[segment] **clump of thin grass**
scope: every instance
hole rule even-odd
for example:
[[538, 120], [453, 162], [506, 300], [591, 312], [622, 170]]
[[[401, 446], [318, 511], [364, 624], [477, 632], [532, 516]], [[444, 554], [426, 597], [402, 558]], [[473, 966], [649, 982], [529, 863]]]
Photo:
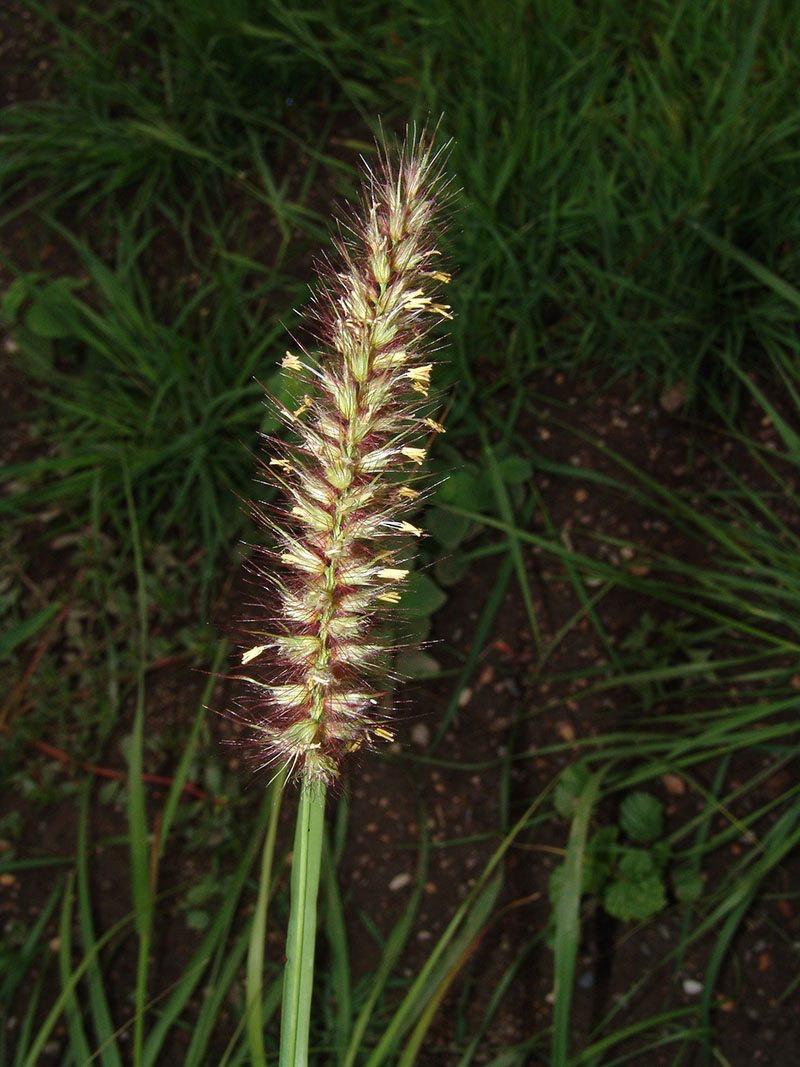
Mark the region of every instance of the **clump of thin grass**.
[[[781, 6], [655, 4], [641, 10], [607, 9], [587, 24], [584, 8], [566, 2], [539, 12], [510, 2], [496, 15], [446, 4], [404, 6], [370, 23], [370, 41], [389, 48], [361, 47], [360, 29], [343, 11], [272, 7], [268, 26], [248, 4], [226, 8], [218, 45], [205, 32], [221, 11], [211, 3], [194, 19], [185, 5], [171, 17], [150, 13], [134, 29], [169, 44], [140, 53], [164, 78], [120, 80], [115, 63], [129, 43], [90, 55], [80, 34], [69, 41], [87, 60], [71, 68], [68, 103], [8, 113], [4, 184], [13, 194], [37, 177], [41, 204], [50, 212], [71, 203], [102, 218], [108, 234], [134, 234], [133, 246], [146, 255], [149, 227], [167, 219], [177, 232], [215, 215], [229, 190], [262, 206], [279, 230], [277, 264], [296, 227], [319, 230], [306, 195], [318, 163], [331, 175], [330, 131], [318, 113], [350, 114], [379, 97], [381, 110], [445, 109], [460, 142], [455, 161], [464, 189], [461, 290], [456, 372], [460, 386], [448, 426], [454, 437], [474, 434], [476, 397], [488, 424], [498, 424], [492, 391], [528, 383], [537, 364], [579, 362], [598, 376], [628, 374], [710, 397], [723, 417], [739, 395], [761, 404], [791, 453], [798, 451], [791, 418], [782, 417], [748, 372], [777, 368], [791, 397], [798, 395], [794, 308], [786, 306], [786, 282], [796, 269], [795, 94], [787, 63], [795, 26]], [[613, 682], [588, 673], [585, 699], [623, 683], [631, 690], [630, 712], [647, 722], [653, 693], [669, 708], [658, 724], [585, 740], [594, 767], [613, 759], [636, 761], [635, 770], [605, 779], [608, 791], [641, 785], [668, 764], [704, 796], [690, 775], [700, 759], [719, 759], [720, 777], [705, 798], [725, 828], [686, 847], [698, 862], [779, 811], [774, 830], [754, 843], [702, 904], [701, 932], [723, 923], [713, 967], [722, 961], [742, 916], [794, 840], [796, 812], [790, 791], [748, 814], [748, 793], [726, 785], [726, 758], [753, 745], [774, 768], [793, 757], [791, 665], [796, 655], [794, 530], [772, 501], [798, 502], [782, 458], [760, 449], [756, 460], [775, 473], [772, 494], [739, 485], [725, 499], [688, 501], [640, 478], [640, 497], [703, 542], [723, 546], [719, 574], [656, 556], [653, 575], [639, 579], [559, 542], [557, 529], [532, 538], [532, 507], [498, 499], [499, 514], [474, 514], [475, 521], [497, 531], [496, 551], [505, 553], [499, 582], [481, 613], [474, 648], [464, 657], [463, 681], [469, 680], [511, 577], [528, 582], [521, 556], [534, 546], [561, 559], [580, 599], [574, 621], [590, 619], [600, 643], [614, 651], [595, 608], [616, 584], [692, 615], [689, 651], [702, 653], [710, 641], [727, 651], [705, 662], [646, 661], [617, 653]], [[190, 376], [195, 338], [165, 314], [148, 315], [135, 282], [122, 270], [108, 301], [100, 284], [75, 315], [87, 337], [53, 338], [60, 368], [97, 345], [96, 379], [110, 379], [110, 405], [93, 403], [76, 375], [59, 379], [59, 453], [27, 473], [55, 488], [18, 505], [24, 515], [46, 503], [113, 508], [112, 523], [123, 531], [128, 521], [117, 440], [136, 441], [137, 426], [153, 431], [129, 470], [144, 526], [169, 512], [210, 549], [230, 535], [234, 521], [197, 466], [195, 448], [206, 444], [217, 486], [247, 476], [236, 438], [250, 439], [260, 418], [258, 389], [247, 383], [214, 413], [215, 369], [229, 377], [245, 344], [248, 375], [262, 357], [236, 329], [201, 332], [202, 382]], [[393, 1056], [421, 1011], [428, 1013], [473, 945], [469, 935], [414, 986], [399, 1015], [383, 1029], [366, 1004], [348, 1043], [347, 1062], [357, 1061], [364, 1032], [375, 1063]], [[255, 247], [221, 225], [208, 256], [187, 238], [187, 261], [201, 269], [200, 290], [221, 292], [220, 321], [234, 323]], [[708, 1030], [681, 1015], [624, 1027], [616, 1014], [578, 1055], [580, 1062], [601, 1062], [625, 1038], [709, 1044]], [[218, 990], [231, 987], [244, 942], [228, 954], [226, 909], [162, 1016], [177, 1023], [210, 951]], [[150, 345], [152, 375], [171, 384], [160, 398], [111, 371], [98, 341], [136, 357], [140, 329]], [[92, 969], [92, 1047], [115, 1042]], [[248, 301], [247, 332], [265, 342], [278, 320]], [[209, 1003], [187, 1062], [201, 1062], [217, 1000]], [[95, 948], [85, 879], [80, 904], [84, 951]], [[136, 870], [140, 885], [147, 885], [147, 833], [138, 825]], [[676, 709], [687, 685], [707, 710], [689, 720]], [[80, 978], [72, 967], [64, 937], [62, 1009]], [[543, 1040], [536, 1034], [504, 1059], [523, 1063]], [[387, 947], [381, 982], [404, 942], [398, 931]], [[263, 1021], [275, 1010], [277, 983], [263, 991]], [[70, 1034], [79, 1063], [87, 1058], [72, 1011]], [[176, 438], [163, 412], [189, 411]], [[308, 182], [298, 189], [289, 173], [301, 155]], [[158, 1058], [166, 1024], [146, 1044], [150, 1061]], [[714, 673], [741, 692], [735, 711]], [[235, 270], [202, 272], [218, 253]], [[137, 312], [126, 325], [125, 287], [132, 288]], [[559, 1009], [561, 1050], [570, 1014]], [[145, 932], [147, 893], [142, 892], [139, 919]], [[409, 1059], [427, 1031], [414, 1030]], [[67, 892], [61, 928], [72, 925]], [[214, 436], [238, 417], [232, 436]], [[84, 224], [61, 214], [75, 232]], [[489, 914], [490, 894], [478, 901]]]

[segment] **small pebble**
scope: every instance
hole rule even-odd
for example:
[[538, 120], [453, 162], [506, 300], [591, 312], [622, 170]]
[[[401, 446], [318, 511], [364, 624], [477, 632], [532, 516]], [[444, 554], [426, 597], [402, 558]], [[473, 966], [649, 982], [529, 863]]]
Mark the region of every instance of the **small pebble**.
[[684, 381], [679, 381], [663, 393], [660, 399], [660, 405], [664, 411], [671, 414], [679, 411], [686, 401], [686, 387]]
[[404, 888], [412, 882], [412, 877], [410, 873], [405, 872], [395, 876], [390, 882], [388, 887], [390, 891], [395, 892]]
[[570, 724], [565, 722], [556, 723], [556, 727], [558, 735], [563, 741], [570, 742], [574, 741], [576, 735], [574, 727]]
[[418, 747], [423, 749], [427, 747], [430, 741], [431, 735], [431, 731], [427, 724], [420, 722], [415, 724], [411, 731], [411, 740]]
[[686, 786], [684, 781], [679, 775], [668, 773], [662, 776], [662, 781], [668, 794], [675, 796], [684, 795], [686, 791]]

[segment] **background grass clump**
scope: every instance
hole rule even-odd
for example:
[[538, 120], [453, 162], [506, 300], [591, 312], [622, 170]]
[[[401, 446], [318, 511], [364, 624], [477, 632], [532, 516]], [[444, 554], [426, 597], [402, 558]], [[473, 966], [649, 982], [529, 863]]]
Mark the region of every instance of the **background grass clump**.
[[[0, 711], [3, 873], [25, 889], [43, 884], [34, 915], [13, 912], [0, 991], [5, 1062], [33, 1064], [55, 1031], [63, 1062], [127, 1063], [131, 1038], [138, 1062], [263, 1062], [275, 1045], [280, 949], [257, 953], [267, 906], [258, 870], [272, 872], [271, 929], [285, 917], [285, 845], [260, 784], [245, 786], [242, 749], [216, 743], [233, 725], [210, 719], [203, 705], [225, 708], [225, 651], [204, 620], [226, 623], [247, 595], [237, 577], [257, 434], [277, 431], [260, 398], [287, 388], [278, 371], [335, 204], [355, 195], [359, 153], [371, 157], [374, 133], [441, 114], [460, 202], [451, 242], [453, 343], [436, 368], [448, 432], [433, 453], [438, 479], [407, 607], [409, 636], [439, 641], [403, 665], [425, 682], [421, 704], [437, 713], [402, 751], [382, 757], [380, 778], [398, 812], [409, 774], [434, 812], [433, 773], [468, 807], [472, 776], [481, 775], [478, 822], [414, 837], [409, 899], [383, 919], [355, 906], [362, 814], [358, 774], [332, 829], [324, 874], [327, 946], [318, 981], [331, 991], [313, 1024], [320, 1063], [425, 1062], [429, 1047], [450, 1063], [612, 1063], [668, 1048], [675, 1064], [732, 1057], [718, 1013], [736, 999], [736, 967], [747, 973], [748, 930], [764, 930], [773, 960], [796, 961], [792, 873], [796, 867], [800, 408], [797, 22], [792, 4], [495, 2], [169, 3], [27, 4], [25, 20], [0, 14], [11, 88], [0, 125], [0, 302], [4, 399], [0, 661], [12, 680]], [[463, 847], [484, 870], [454, 914], [430, 916], [429, 873]], [[644, 870], [629, 810], [643, 794], [660, 814], [657, 863]], [[158, 939], [162, 891], [193, 938], [178, 952]], [[627, 954], [661, 928], [670, 934], [644, 980]], [[114, 857], [115, 905], [109, 907], [94, 868], [99, 854]], [[172, 951], [171, 992], [158, 987], [147, 958]], [[609, 957], [618, 997], [586, 1002]], [[798, 984], [789, 976], [770, 996], [788, 1007]], [[517, 989], [537, 1010], [521, 1029]], [[428, 815], [410, 809], [405, 822], [426, 828]], [[413, 930], [435, 931], [425, 955]]]
[[[797, 275], [796, 94], [789, 60], [795, 28], [779, 7], [725, 4], [602, 5], [599, 10], [560, 5], [401, 5], [388, 21], [376, 5], [192, 5], [119, 5], [68, 20], [42, 8], [58, 47], [47, 55], [53, 99], [7, 107], [3, 139], [6, 230], [15, 241], [15, 283], [4, 300], [5, 319], [19, 324], [22, 354], [57, 406], [61, 498], [83, 498], [94, 474], [119, 493], [119, 447], [129, 454], [133, 481], [157, 487], [138, 502], [166, 529], [180, 521], [197, 543], [217, 549], [233, 516], [230, 502], [248, 481], [248, 463], [237, 440], [251, 441], [262, 416], [253, 375], [268, 376], [282, 329], [301, 299], [306, 277], [297, 268], [322, 236], [330, 198], [351, 193], [356, 149], [369, 150], [369, 123], [445, 112], [444, 132], [456, 136], [454, 167], [463, 191], [462, 230], [453, 253], [462, 270], [454, 367], [459, 412], [473, 406], [487, 376], [522, 384], [533, 367], [575, 366], [604, 382], [621, 377], [675, 398], [735, 410], [743, 373], [766, 373], [796, 353], [790, 306], [777, 281]], [[39, 261], [56, 244], [56, 275]]]

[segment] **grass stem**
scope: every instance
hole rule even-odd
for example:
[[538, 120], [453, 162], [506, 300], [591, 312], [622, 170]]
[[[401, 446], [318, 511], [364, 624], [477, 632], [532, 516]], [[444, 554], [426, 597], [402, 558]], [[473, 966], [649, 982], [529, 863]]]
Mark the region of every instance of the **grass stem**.
[[317, 899], [323, 842], [325, 785], [303, 779], [297, 818], [291, 882], [290, 913], [285, 969], [279, 1067], [305, 1067], [308, 1061], [310, 1014], [313, 985], [315, 940], [317, 919]]

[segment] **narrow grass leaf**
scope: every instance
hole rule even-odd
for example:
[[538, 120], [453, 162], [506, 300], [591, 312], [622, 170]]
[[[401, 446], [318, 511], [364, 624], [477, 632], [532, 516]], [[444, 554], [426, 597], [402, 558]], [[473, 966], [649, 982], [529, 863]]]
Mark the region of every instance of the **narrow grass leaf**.
[[[532, 637], [537, 651], [541, 654], [542, 646], [537, 616], [518, 539], [510, 532], [509, 537], [509, 552], [513, 560], [528, 619]], [[489, 468], [493, 489], [501, 517], [507, 524], [510, 531], [514, 529], [514, 518], [511, 503], [503, 476], [503, 471], [498, 464], [488, 440], [484, 433], [483, 446]]]
[[515, 566], [514, 561], [510, 554], [506, 554], [494, 582], [491, 592], [484, 605], [469, 646], [470, 650], [457, 682], [453, 690], [453, 694], [444, 714], [440, 725], [428, 751], [431, 756], [441, 743], [457, 714], [461, 695], [475, 670], [490, 634], [496, 616], [499, 611]]
[[[43, 1050], [55, 1026], [65, 1009], [83, 975], [105, 945], [110, 941], [134, 919], [133, 915], [128, 915], [112, 926], [101, 938], [97, 940], [90, 951], [72, 972], [39, 1029], [33, 1042], [22, 1061], [23, 1067], [39, 1067]], [[64, 889], [65, 896], [70, 898], [73, 890], [74, 879], [71, 874], [66, 883]], [[69, 908], [71, 916], [71, 905], [65, 900], [65, 908]]]
[[[0, 1004], [6, 1005], [10, 1004], [12, 997], [29, 971], [41, 949], [40, 942], [63, 891], [63, 881], [59, 878], [39, 911], [34, 923], [27, 932], [22, 944], [13, 957], [6, 959], [0, 982]], [[0, 868], [3, 871], [13, 869], [3, 864]]]
[[423, 1041], [444, 998], [477, 946], [488, 923], [503, 886], [503, 874], [499, 871], [477, 898], [461, 931], [449, 950], [432, 973], [427, 987], [422, 990], [422, 1012], [397, 1063], [399, 1067], [411, 1067], [415, 1062]]
[[507, 834], [486, 865], [480, 877], [454, 915], [383, 1033], [379, 1042], [366, 1062], [365, 1067], [380, 1067], [396, 1048], [399, 1041], [418, 1016], [425, 1003], [421, 998], [421, 992], [429, 987], [430, 979], [456, 936], [468, 920], [477, 899], [494, 875], [508, 850], [549, 794], [549, 789], [545, 789], [537, 797]]
[[590, 819], [599, 795], [600, 784], [609, 767], [605, 767], [591, 775], [579, 795], [572, 820], [563, 869], [564, 873], [562, 888], [555, 906], [554, 973], [554, 1005], [551, 1056], [552, 1067], [567, 1067], [570, 1011], [574, 976], [580, 937], [580, 904], [583, 861]]
[[85, 954], [92, 957], [87, 970], [87, 979], [92, 1022], [98, 1045], [97, 1054], [104, 1067], [122, 1067], [122, 1060], [116, 1040], [116, 1033], [109, 1005], [98, 952], [94, 953], [96, 940], [90, 895], [88, 864], [88, 834], [89, 804], [91, 795], [90, 784], [86, 782], [81, 800], [78, 830], [77, 873], [77, 886], [79, 921], [82, 945]]
[[729, 240], [714, 233], [698, 222], [691, 222], [691, 227], [716, 251], [722, 255], [734, 260], [750, 272], [756, 279], [800, 311], [800, 290], [770, 270], [754, 258], [736, 247]]
[[334, 1028], [334, 1044], [336, 1061], [342, 1067], [347, 1052], [348, 1038], [352, 1016], [352, 994], [347, 933], [343, 905], [336, 878], [336, 871], [329, 836], [325, 833], [323, 840], [322, 875], [325, 905], [325, 928], [330, 951], [329, 974], [335, 1001]]
[[164, 1006], [160, 1010], [158, 1017], [148, 1035], [141, 1059], [141, 1067], [158, 1067], [161, 1061], [163, 1046], [170, 1029], [176, 1023], [206, 972], [208, 965], [218, 948], [226, 943], [244, 885], [258, 848], [271, 816], [273, 798], [267, 791], [252, 824], [252, 834], [250, 842], [231, 876], [219, 908], [197, 949], [186, 967], [180, 980]]
[[145, 701], [145, 677], [147, 650], [147, 603], [146, 580], [138, 531], [138, 524], [127, 461], [124, 452], [121, 456], [123, 479], [133, 551], [137, 588], [138, 633], [137, 692], [134, 719], [129, 748], [128, 783], [128, 823], [131, 864], [131, 882], [135, 919], [139, 945], [135, 994], [135, 1016], [133, 1045], [135, 1062], [141, 1064], [147, 999], [147, 978], [154, 908], [155, 870], [151, 871], [149, 854], [143, 764]]
[[[401, 917], [393, 928], [382, 949], [380, 961], [370, 983], [369, 993], [359, 1014], [353, 1025], [348, 1046], [341, 1067], [353, 1067], [359, 1052], [364, 1049], [364, 1039], [376, 1005], [407, 942], [423, 896], [428, 864], [430, 845], [429, 837], [424, 834], [420, 849], [413, 891]], [[426, 824], [425, 819], [421, 818], [418, 823], [423, 828]]]
[[249, 1042], [252, 1067], [265, 1067], [266, 1057], [263, 1034], [264, 1022], [261, 1011], [263, 999], [264, 958], [267, 924], [267, 912], [270, 894], [277, 827], [286, 775], [281, 772], [270, 785], [271, 804], [269, 821], [263, 847], [257, 898], [249, 937], [245, 986], [246, 996], [247, 1033]]
[[36, 636], [38, 632], [44, 628], [58, 612], [62, 606], [59, 602], [54, 602], [41, 609], [14, 626], [11, 630], [0, 636], [0, 658], [4, 658], [12, 652], [15, 648]]
[[163, 857], [174, 818], [187, 781], [199, 736], [206, 719], [206, 707], [217, 681], [217, 674], [228, 652], [228, 646], [223, 640], [217, 645], [208, 680], [201, 696], [192, 729], [183, 744], [181, 757], [172, 779], [161, 817], [159, 848], [159, 857]]

